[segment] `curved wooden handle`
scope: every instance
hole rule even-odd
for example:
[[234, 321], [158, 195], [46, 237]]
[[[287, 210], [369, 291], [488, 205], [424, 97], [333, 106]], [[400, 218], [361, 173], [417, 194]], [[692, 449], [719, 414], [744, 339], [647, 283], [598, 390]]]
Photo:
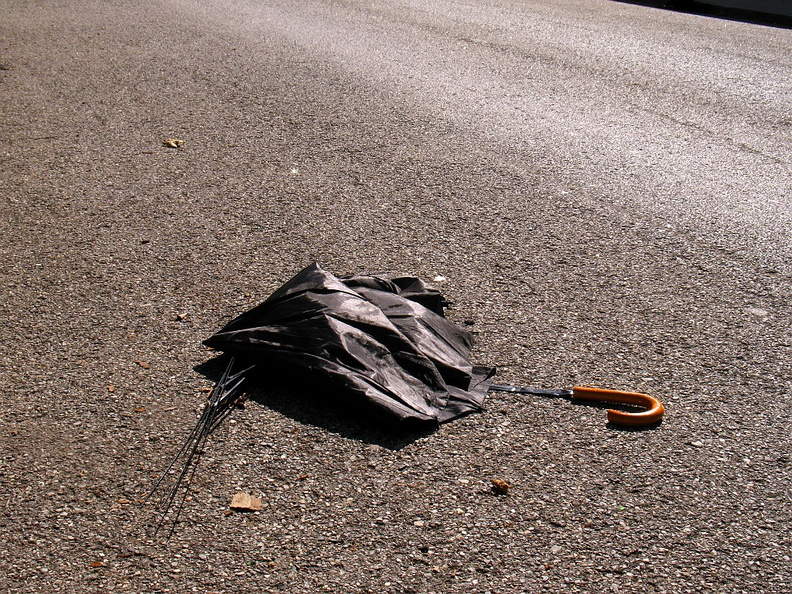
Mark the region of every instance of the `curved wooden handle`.
[[579, 386], [573, 388], [572, 400], [582, 400], [637, 405], [647, 408], [643, 411], [634, 413], [611, 409], [607, 411], [607, 417], [609, 422], [616, 424], [631, 426], [644, 426], [658, 422], [663, 418], [664, 408], [660, 400], [645, 394]]

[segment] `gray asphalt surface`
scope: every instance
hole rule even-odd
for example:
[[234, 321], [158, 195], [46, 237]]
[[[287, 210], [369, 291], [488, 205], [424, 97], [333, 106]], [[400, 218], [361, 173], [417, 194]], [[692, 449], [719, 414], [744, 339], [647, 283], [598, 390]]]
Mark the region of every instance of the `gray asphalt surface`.
[[[3, 421], [0, 425], [0, 589], [11, 592], [595, 592], [787, 592], [792, 590], [790, 365], [792, 31], [601, 0], [448, 2], [192, 1], [2, 1], [0, 23], [0, 363]], [[209, 444], [173, 539], [153, 538], [154, 509], [137, 503], [196, 420], [212, 380], [195, 369], [214, 357], [199, 342], [315, 259], [337, 274], [392, 271], [434, 279], [453, 304], [448, 316], [478, 332], [474, 362], [499, 366], [498, 381], [544, 388], [588, 384], [653, 393], [667, 404], [664, 424], [641, 432], [605, 426], [604, 410], [551, 399], [493, 394], [486, 410], [415, 440], [397, 440], [265, 387], [218, 429]], [[263, 497], [262, 512], [227, 515], [229, 499], [238, 490]], [[507, 496], [491, 493], [493, 478], [513, 485]], [[168, 136], [185, 141], [179, 150], [161, 146]]]

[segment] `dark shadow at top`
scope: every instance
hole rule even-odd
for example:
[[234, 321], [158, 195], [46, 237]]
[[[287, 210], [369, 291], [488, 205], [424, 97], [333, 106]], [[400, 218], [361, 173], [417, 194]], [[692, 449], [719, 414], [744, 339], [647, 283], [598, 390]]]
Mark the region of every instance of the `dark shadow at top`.
[[[278, 413], [302, 424], [319, 427], [343, 437], [393, 450], [399, 450], [422, 438], [434, 433], [439, 427], [423, 424], [394, 424], [372, 406], [353, 402], [343, 394], [329, 386], [310, 381], [307, 377], [284, 377], [275, 369], [267, 369], [260, 365], [247, 374], [244, 390], [250, 400], [268, 407]], [[220, 355], [194, 368], [198, 372], [214, 382], [219, 380], [229, 361], [228, 355]], [[235, 369], [244, 369], [244, 363], [237, 363]]]
[[792, 16], [778, 15], [743, 9], [719, 7], [700, 3], [693, 0], [612, 0], [618, 2], [632, 4], [710, 17], [780, 28], [792, 29]]

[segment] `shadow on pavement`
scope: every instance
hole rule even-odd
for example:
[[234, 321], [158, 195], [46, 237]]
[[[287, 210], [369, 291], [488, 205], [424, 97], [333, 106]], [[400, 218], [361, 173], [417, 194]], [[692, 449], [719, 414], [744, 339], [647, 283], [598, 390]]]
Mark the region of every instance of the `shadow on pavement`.
[[[279, 376], [277, 370], [255, 369], [250, 375], [243, 388], [249, 399], [299, 423], [319, 427], [343, 437], [393, 450], [399, 450], [419, 439], [435, 432], [439, 427], [396, 425], [379, 416], [373, 406], [367, 406], [352, 402], [341, 393], [326, 385], [317, 385], [304, 378]], [[229, 360], [227, 356], [220, 355], [198, 366], [193, 369], [214, 382], [219, 380]]]
[[714, 6], [700, 3], [694, 0], [612, 0], [618, 2], [699, 15], [710, 17], [780, 28], [792, 29], [792, 16], [779, 15], [747, 10]]

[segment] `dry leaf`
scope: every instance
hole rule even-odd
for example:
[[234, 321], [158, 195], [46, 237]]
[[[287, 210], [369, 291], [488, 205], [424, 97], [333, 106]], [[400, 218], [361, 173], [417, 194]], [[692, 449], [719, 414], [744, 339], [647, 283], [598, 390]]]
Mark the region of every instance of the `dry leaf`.
[[148, 362], [144, 361], [136, 361], [136, 363], [140, 366], [145, 369], [150, 369], [151, 365]]
[[507, 494], [511, 486], [503, 480], [497, 479], [491, 480], [493, 491], [497, 494]]
[[116, 388], [115, 387], [114, 385], [108, 385], [107, 388], [108, 392], [114, 392]]
[[103, 567], [102, 566], [104, 565], [102, 563], [98, 561], [93, 561], [90, 566], [93, 568]]
[[135, 413], [139, 413], [146, 412], [146, 409], [143, 407], [137, 407], [139, 408], [135, 408], [134, 411]]
[[171, 138], [167, 138], [163, 140], [163, 145], [170, 148], [180, 148], [184, 143], [184, 141], [180, 139]]
[[263, 507], [261, 499], [252, 496], [245, 493], [239, 492], [234, 495], [231, 501], [230, 506], [231, 509], [237, 511], [259, 511]]

